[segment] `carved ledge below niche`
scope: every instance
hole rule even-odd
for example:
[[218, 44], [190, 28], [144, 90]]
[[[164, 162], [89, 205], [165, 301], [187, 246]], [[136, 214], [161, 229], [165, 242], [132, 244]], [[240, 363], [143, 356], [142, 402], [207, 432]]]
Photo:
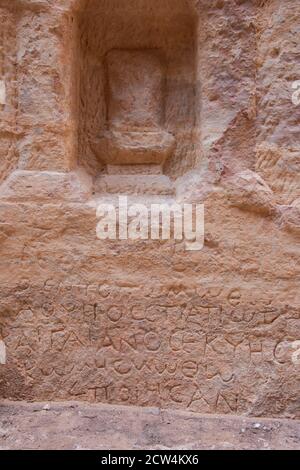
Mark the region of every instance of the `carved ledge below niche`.
[[91, 146], [99, 159], [103, 162], [110, 165], [132, 165], [149, 164], [162, 165], [168, 157], [170, 157], [175, 148], [175, 139], [173, 135], [164, 131], [145, 132], [107, 131], [97, 140], [91, 142]]
[[168, 177], [164, 175], [105, 175], [100, 177], [96, 180], [95, 187], [95, 193], [99, 195], [108, 194], [117, 195], [115, 194], [132, 195], [155, 195], [170, 196], [175, 193], [174, 185]]

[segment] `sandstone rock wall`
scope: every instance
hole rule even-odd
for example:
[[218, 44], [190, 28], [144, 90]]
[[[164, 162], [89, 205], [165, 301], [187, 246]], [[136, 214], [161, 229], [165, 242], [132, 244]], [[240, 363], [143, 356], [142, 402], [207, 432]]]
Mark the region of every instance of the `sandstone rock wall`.
[[[300, 324], [299, 269], [300, 200], [299, 189], [299, 105], [292, 103], [293, 83], [300, 79], [299, 50], [299, 3], [295, 1], [215, 0], [147, 1], [146, 23], [159, 15], [144, 36], [135, 16], [145, 5], [144, 0], [94, 1], [48, 0], [0, 0], [0, 81], [5, 82], [5, 99], [0, 105], [0, 337], [6, 345], [7, 365], [0, 365], [0, 393], [3, 398], [33, 400], [82, 400], [110, 403], [181, 408], [199, 412], [299, 417], [299, 356]], [[96, 238], [96, 204], [100, 197], [113, 197], [101, 192], [103, 177], [109, 193], [110, 170], [89, 145], [90, 138], [107, 127], [105, 91], [101, 84], [101, 61], [108, 48], [155, 48], [164, 43], [171, 58], [167, 64], [166, 81], [181, 72], [180, 80], [171, 80], [169, 114], [159, 131], [172, 134], [178, 145], [162, 168], [130, 168], [126, 186], [145, 203], [151, 202], [146, 182], [150, 173], [156, 193], [168, 194], [173, 200], [205, 204], [205, 245], [202, 251], [187, 252], [183, 241], [102, 241]], [[123, 192], [121, 169], [114, 168], [113, 184]], [[111, 27], [102, 22], [102, 12], [108, 15]], [[135, 12], [128, 26], [127, 7]]]

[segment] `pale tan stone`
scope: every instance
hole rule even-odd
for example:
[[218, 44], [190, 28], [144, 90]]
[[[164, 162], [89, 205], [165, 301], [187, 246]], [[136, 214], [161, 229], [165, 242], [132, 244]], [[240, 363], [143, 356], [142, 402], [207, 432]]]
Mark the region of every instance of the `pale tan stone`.
[[[94, 403], [178, 409], [204, 413], [300, 419], [298, 343], [300, 339], [299, 250], [299, 158], [300, 106], [293, 104], [293, 83], [300, 79], [299, 56], [299, 2], [292, 0], [247, 1], [225, 0], [0, 0], [0, 83], [5, 83], [5, 99], [0, 98], [0, 337], [6, 348], [6, 363], [0, 369], [0, 397], [13, 400], [40, 401], [76, 400]], [[116, 205], [120, 193], [148, 207], [154, 202], [205, 203], [205, 243], [202, 251], [188, 252], [184, 240], [98, 240], [96, 209], [100, 200]]]

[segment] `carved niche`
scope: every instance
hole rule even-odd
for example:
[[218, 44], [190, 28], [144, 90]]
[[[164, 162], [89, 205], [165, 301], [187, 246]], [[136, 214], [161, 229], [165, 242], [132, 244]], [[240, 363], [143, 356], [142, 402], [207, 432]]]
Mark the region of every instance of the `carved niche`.
[[187, 0], [134, 0], [130, 3], [121, 1], [90, 0], [80, 15], [78, 27], [80, 56], [79, 67], [80, 82], [79, 135], [79, 164], [83, 166], [99, 180], [103, 175], [147, 173], [147, 175], [162, 173], [168, 177], [171, 172], [176, 176], [192, 167], [195, 150], [194, 130], [197, 125], [197, 55], [196, 39], [198, 18]]

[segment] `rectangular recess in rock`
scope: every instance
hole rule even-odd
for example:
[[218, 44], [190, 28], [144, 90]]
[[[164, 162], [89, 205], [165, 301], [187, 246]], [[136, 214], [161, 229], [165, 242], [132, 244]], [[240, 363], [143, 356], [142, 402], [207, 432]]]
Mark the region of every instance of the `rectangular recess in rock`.
[[79, 133], [79, 164], [83, 166], [96, 177], [107, 171], [106, 165], [160, 165], [164, 167], [186, 166], [185, 160], [191, 160], [190, 154], [194, 151], [191, 141], [191, 131], [196, 125], [196, 111], [197, 103], [195, 99], [197, 83], [196, 72], [197, 46], [196, 48], [197, 14], [184, 0], [174, 0], [170, 9], [170, 2], [166, 0], [155, 1], [136, 0], [130, 4], [113, 0], [109, 2], [91, 0], [79, 14], [80, 86]]

